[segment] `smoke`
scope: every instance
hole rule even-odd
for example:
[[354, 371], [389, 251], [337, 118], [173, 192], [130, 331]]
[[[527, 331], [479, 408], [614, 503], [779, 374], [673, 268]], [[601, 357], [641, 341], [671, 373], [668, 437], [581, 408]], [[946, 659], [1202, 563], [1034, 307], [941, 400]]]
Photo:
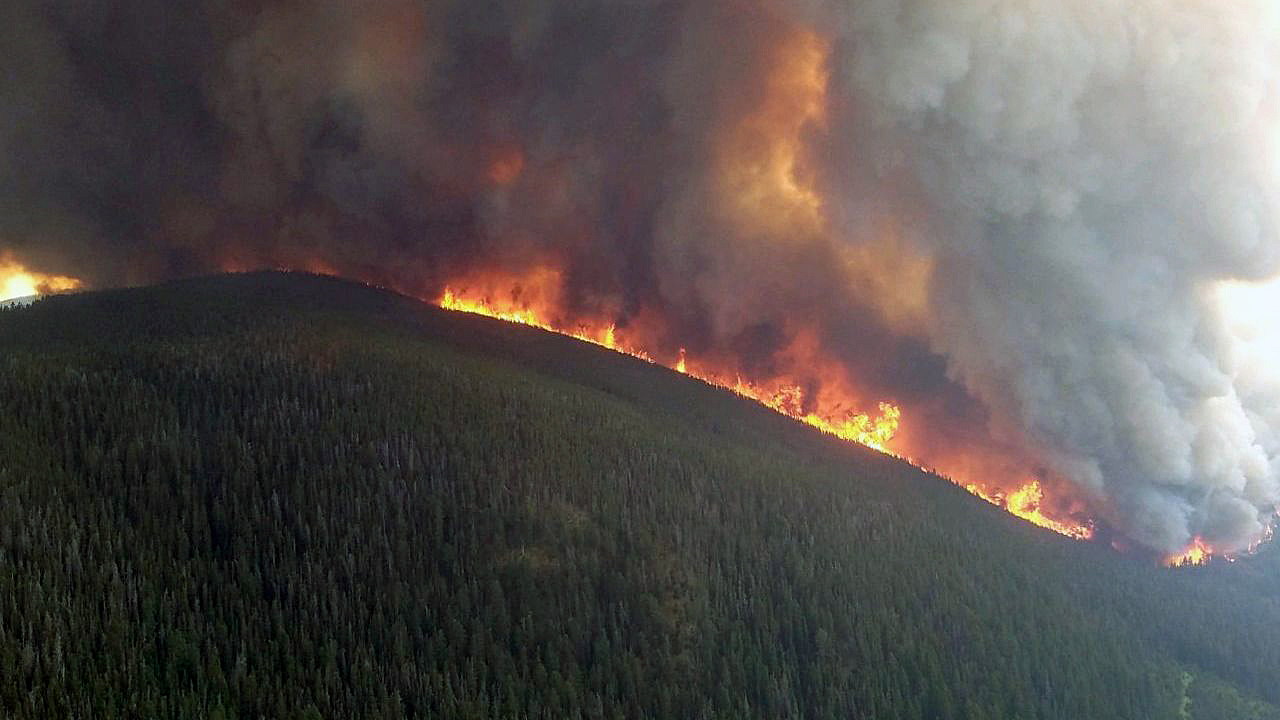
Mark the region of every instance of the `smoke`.
[[111, 2], [63, 3], [20, 0], [0, 27], [0, 153], [0, 254], [35, 270], [108, 286], [218, 270], [284, 266], [340, 273], [433, 298], [452, 277], [556, 267], [564, 313], [609, 316], [660, 346], [725, 357], [760, 376], [816, 356], [834, 358], [865, 399], [900, 402], [912, 453], [999, 488], [1002, 474], [1034, 474], [1061, 497], [1144, 546], [1171, 553], [1199, 535], [1220, 550], [1240, 549], [1261, 537], [1280, 494], [1280, 387], [1243, 350], [1214, 292], [1223, 280], [1260, 280], [1278, 272], [1274, 209], [1278, 15], [1267, 1], [1145, 0], [1055, 4], [1030, 0], [555, 0], [551, 2], [365, 0], [339, 4]]
[[887, 166], [905, 165], [938, 224], [914, 238], [939, 269], [930, 288], [929, 339], [948, 359], [950, 374], [983, 401], [999, 424], [995, 432], [1015, 436], [1058, 474], [1103, 501], [1097, 506], [1131, 537], [1153, 548], [1172, 552], [1200, 534], [1218, 548], [1237, 549], [1260, 537], [1277, 501], [1276, 404], [1240, 378], [1233, 340], [1209, 292], [1224, 279], [1258, 279], [1276, 273], [1276, 107], [1277, 19], [1271, 2], [1214, 3], [1187, 1], [1072, 4], [1012, 2], [869, 2], [834, 18], [847, 41], [833, 60], [852, 115], [849, 153], [869, 144]]

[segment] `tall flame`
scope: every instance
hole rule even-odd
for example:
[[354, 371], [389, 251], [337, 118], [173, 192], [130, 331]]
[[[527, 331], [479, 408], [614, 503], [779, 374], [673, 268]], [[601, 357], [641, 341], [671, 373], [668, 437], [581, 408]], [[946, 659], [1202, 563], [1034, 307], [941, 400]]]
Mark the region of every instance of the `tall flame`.
[[1213, 555], [1213, 549], [1198, 535], [1184, 551], [1165, 558], [1165, 565], [1170, 567], [1197, 566], [1207, 564]]
[[[500, 275], [485, 275], [463, 279], [446, 287], [434, 301], [439, 307], [530, 326], [565, 335], [670, 368], [711, 385], [725, 389], [845, 441], [854, 442], [928, 470], [892, 447], [903, 418], [899, 407], [889, 402], [879, 402], [875, 412], [856, 412], [848, 409], [856, 404], [849, 399], [826, 406], [814, 404], [799, 383], [786, 381], [757, 381], [713, 368], [712, 360], [693, 359], [683, 346], [669, 363], [656, 360], [654, 354], [627, 339], [613, 322], [570, 322], [559, 317], [559, 272], [543, 266], [518, 279]], [[1044, 490], [1039, 481], [1029, 480], [1013, 492], [988, 491], [984, 485], [966, 483], [937, 470], [929, 469], [981, 498], [1033, 524], [1076, 539], [1090, 539], [1092, 527], [1051, 517], [1044, 513]]]

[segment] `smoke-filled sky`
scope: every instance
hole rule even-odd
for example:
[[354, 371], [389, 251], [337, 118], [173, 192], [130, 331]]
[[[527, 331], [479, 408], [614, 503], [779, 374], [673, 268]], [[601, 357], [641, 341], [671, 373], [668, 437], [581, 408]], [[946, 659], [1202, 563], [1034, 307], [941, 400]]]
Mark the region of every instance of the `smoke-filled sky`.
[[766, 375], [828, 359], [840, 364], [864, 396], [900, 402], [912, 451], [994, 475], [1018, 465], [1113, 530], [1157, 552], [1176, 552], [1198, 535], [1220, 550], [1238, 550], [1261, 537], [1280, 495], [1280, 376], [1250, 352], [1220, 300], [1223, 281], [1259, 281], [1277, 273], [1278, 12], [1270, 0], [1098, 0], [455, 0], [326, 2], [9, 2], [0, 29], [0, 261], [105, 287], [226, 269], [286, 266], [325, 270], [431, 298], [457, 277], [554, 268], [565, 313], [607, 317], [663, 346], [677, 343]]

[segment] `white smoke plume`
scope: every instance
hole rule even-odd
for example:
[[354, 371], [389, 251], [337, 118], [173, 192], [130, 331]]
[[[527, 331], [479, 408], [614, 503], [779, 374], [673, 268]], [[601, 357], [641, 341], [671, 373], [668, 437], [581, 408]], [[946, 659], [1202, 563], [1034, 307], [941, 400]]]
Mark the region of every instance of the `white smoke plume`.
[[884, 174], [906, 167], [934, 221], [913, 239], [935, 262], [926, 333], [956, 378], [986, 403], [1006, 433], [1019, 437], [1059, 474], [1098, 499], [1112, 521], [1138, 542], [1158, 550], [1174, 552], [1198, 535], [1222, 550], [1237, 550], [1260, 538], [1280, 498], [1280, 406], [1270, 377], [1247, 376], [1212, 290], [1224, 280], [1262, 280], [1277, 271], [1277, 136], [1280, 132], [1276, 5], [1265, 0], [1222, 3], [1187, 0], [1063, 3], [1029, 0], [873, 0], [824, 8], [840, 39], [833, 59], [835, 91], [848, 96], [846, 152], [872, 156], [856, 172]]

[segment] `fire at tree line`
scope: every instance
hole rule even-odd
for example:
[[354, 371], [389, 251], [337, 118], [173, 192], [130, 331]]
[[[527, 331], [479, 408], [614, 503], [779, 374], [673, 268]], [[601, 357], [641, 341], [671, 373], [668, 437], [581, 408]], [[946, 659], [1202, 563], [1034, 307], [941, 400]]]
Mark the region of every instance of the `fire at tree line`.
[[[1058, 498], [1058, 509], [1049, 511], [1044, 488], [1034, 476], [1020, 480], [1016, 475], [1026, 472], [1006, 467], [995, 476], [975, 472], [973, 466], [957, 475], [959, 465], [970, 465], [967, 458], [946, 458], [942, 468], [932, 467], [908, 455], [897, 442], [903, 411], [894, 403], [879, 401], [877, 416], [858, 410], [868, 403], [850, 383], [844, 370], [809, 342], [797, 340], [789, 364], [805, 367], [805, 373], [818, 379], [820, 391], [809, 395], [801, 385], [800, 368], [773, 370], [774, 377], [761, 381], [745, 378], [741, 370], [730, 370], [733, 359], [700, 358], [691, 362], [683, 346], [667, 366], [718, 387], [724, 388], [827, 433], [874, 449], [943, 476], [990, 503], [1039, 526], [1079, 540], [1093, 540], [1096, 530], [1085, 506]], [[559, 333], [649, 362], [658, 362], [652, 353], [629, 339], [629, 333], [608, 320], [566, 320], [562, 306], [563, 273], [545, 265], [519, 274], [499, 272], [467, 273], [431, 301], [442, 308], [481, 315]], [[0, 299], [78, 290], [83, 284], [78, 279], [32, 272], [0, 255]], [[1238, 553], [1219, 553], [1197, 535], [1180, 551], [1164, 555], [1161, 561], [1170, 566], [1204, 564], [1214, 557], [1233, 562]], [[315, 260], [306, 263], [323, 275], [337, 275], [330, 266]], [[1269, 527], [1260, 539], [1246, 549], [1250, 554], [1272, 536]], [[980, 456], [983, 450], [974, 446], [964, 452]]]
[[[516, 286], [555, 294], [535, 310], [538, 323], [607, 343], [607, 328], [655, 359], [698, 374], [842, 434], [875, 436], [897, 423], [887, 447], [1044, 526], [1148, 548], [1177, 561], [1245, 554], [1265, 537], [1280, 501], [1280, 385], [1237, 285], [1264, 287], [1280, 270], [1273, 234], [1280, 183], [1274, 67], [1280, 66], [1280, 23], [1272, 1], [1112, 3], [1085, 11], [1048, 3], [805, 0], [660, 0], [618, 3], [383, 0], [375, 3], [83, 4], [12, 3], [0, 140], [11, 152], [0, 186], [0, 295], [80, 281], [98, 289], [223, 271], [294, 267], [375, 283], [434, 303], [447, 286], [464, 302], [504, 301]], [[11, 290], [7, 265], [29, 277]]]
[[331, 279], [269, 274], [188, 281], [158, 288], [56, 297], [0, 313], [0, 645], [0, 715], [7, 717], [347, 717], [732, 718], [755, 717], [1030, 718], [1280, 718], [1280, 556], [1267, 550], [1235, 562], [1175, 570], [1039, 530], [992, 507], [936, 476], [769, 412], [751, 400], [656, 366], [531, 328], [430, 308], [409, 299]]
[[[724, 388], [834, 436], [866, 446], [941, 475], [983, 499], [1037, 525], [1073, 538], [1090, 541], [1095, 535], [1093, 523], [1082, 506], [1069, 515], [1062, 510], [1046, 512], [1045, 490], [1037, 478], [976, 476], [972, 469], [958, 476], [952, 463], [967, 464], [964, 459], [947, 461], [948, 468], [930, 467], [904, 453], [895, 442], [902, 419], [902, 410], [892, 402], [878, 402], [878, 416], [857, 410], [867, 402], [850, 386], [843, 370], [812, 347], [801, 350], [799, 364], [825, 367], [816, 371], [825, 387], [816, 396], [807, 395], [798, 378], [784, 371], [766, 381], [756, 381], [723, 367], [727, 361], [703, 358], [691, 363], [683, 347], [667, 366], [713, 385]], [[447, 285], [433, 303], [445, 309], [471, 313], [560, 333], [650, 362], [658, 362], [647, 349], [621, 337], [615, 321], [565, 321], [558, 297], [565, 281], [561, 272], [547, 266], [519, 274], [494, 272], [464, 275], [456, 285]], [[9, 298], [78, 290], [82, 283], [74, 278], [36, 273], [0, 256], [0, 297]], [[1233, 562], [1237, 554], [1218, 553], [1198, 535], [1181, 551], [1165, 555], [1161, 561], [1170, 566], [1203, 564], [1215, 556]], [[337, 275], [326, 264], [314, 261], [308, 263], [322, 274]], [[1271, 536], [1269, 531], [1246, 551], [1252, 552]], [[982, 454], [977, 447], [967, 452]]]
[[[794, 383], [776, 380], [766, 386], [743, 379], [739, 372], [730, 379], [726, 374], [691, 367], [683, 347], [671, 368], [753, 400], [775, 411], [847, 441], [858, 443], [913, 464], [918, 464], [890, 448], [901, 421], [901, 409], [891, 403], [879, 402], [879, 417], [850, 410], [848, 397], [833, 411], [812, 410], [807, 407], [803, 389]], [[520, 298], [520, 282], [505, 283], [511, 289], [496, 296], [482, 294], [472, 298], [447, 286], [437, 303], [441, 308], [472, 313], [560, 333], [650, 362], [655, 362], [651, 354], [640, 348], [620, 344], [616, 338], [616, 327], [613, 323], [600, 328], [581, 326], [574, 328], [559, 327], [548, 319], [549, 311], [531, 306]], [[1031, 480], [1010, 493], [987, 489], [976, 482], [956, 482], [974, 494], [1030, 522], [1070, 537], [1089, 540], [1093, 530], [1087, 525], [1066, 522], [1045, 515], [1041, 510], [1043, 491], [1038, 481]], [[1168, 565], [1203, 562], [1209, 556], [1198, 540], [1187, 552], [1165, 558]]]

